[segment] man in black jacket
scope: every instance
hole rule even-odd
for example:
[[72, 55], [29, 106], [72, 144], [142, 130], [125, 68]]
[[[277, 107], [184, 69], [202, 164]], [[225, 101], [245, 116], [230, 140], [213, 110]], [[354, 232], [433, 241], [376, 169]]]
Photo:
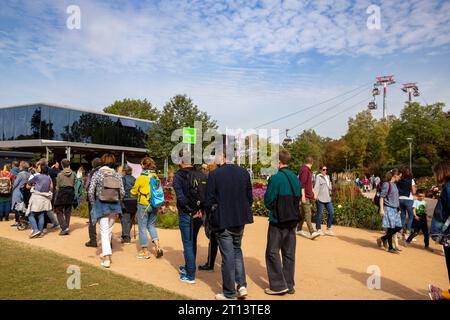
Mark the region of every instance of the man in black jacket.
[[222, 156], [218, 156], [221, 164], [219, 168], [210, 173], [207, 181], [205, 206], [211, 213], [210, 221], [212, 229], [215, 232], [222, 258], [222, 263], [221, 267], [223, 282], [223, 292], [216, 295], [216, 300], [227, 300], [239, 298], [244, 298], [247, 294], [247, 285], [241, 244], [245, 225], [253, 222], [251, 207], [253, 201], [251, 180], [248, 171], [229, 162]]
[[191, 154], [185, 151], [180, 168], [174, 176], [173, 185], [176, 195], [180, 232], [183, 245], [183, 252], [185, 261], [185, 265], [179, 266], [180, 280], [189, 284], [195, 284], [196, 266], [197, 240], [197, 236], [202, 224], [202, 214], [200, 210], [197, 211], [193, 209], [188, 198], [189, 187], [188, 186], [188, 176], [191, 171], [195, 170], [191, 164]]

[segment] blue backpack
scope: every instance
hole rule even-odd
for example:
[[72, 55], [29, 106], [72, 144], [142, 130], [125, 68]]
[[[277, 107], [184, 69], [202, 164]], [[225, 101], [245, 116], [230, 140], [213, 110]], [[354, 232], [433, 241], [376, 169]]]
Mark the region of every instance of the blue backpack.
[[164, 192], [160, 181], [156, 175], [155, 174], [151, 174], [143, 173], [143, 175], [148, 176], [150, 180], [149, 182], [150, 184], [150, 197], [149, 202], [152, 208], [158, 208], [163, 205], [164, 201], [165, 201], [164, 196]]

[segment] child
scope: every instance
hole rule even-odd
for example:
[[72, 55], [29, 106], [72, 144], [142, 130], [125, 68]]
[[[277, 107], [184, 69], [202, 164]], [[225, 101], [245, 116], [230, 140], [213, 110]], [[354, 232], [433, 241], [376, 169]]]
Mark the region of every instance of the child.
[[406, 244], [410, 244], [414, 237], [416, 237], [419, 233], [421, 229], [424, 236], [425, 249], [432, 251], [429, 247], [429, 234], [427, 220], [427, 216], [426, 203], [424, 199], [425, 197], [425, 192], [422, 190], [417, 190], [417, 198], [414, 202], [413, 207], [413, 213], [414, 217], [413, 226], [414, 231], [410, 235], [406, 240]]

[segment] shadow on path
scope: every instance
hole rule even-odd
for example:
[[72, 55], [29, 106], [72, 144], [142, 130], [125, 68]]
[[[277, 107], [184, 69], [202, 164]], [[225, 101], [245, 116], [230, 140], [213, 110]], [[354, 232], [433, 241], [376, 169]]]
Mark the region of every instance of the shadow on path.
[[375, 235], [372, 241], [366, 239], [354, 238], [342, 235], [340, 235], [334, 236], [340, 240], [341, 240], [355, 245], [379, 250], [379, 249], [376, 242], [377, 237]]
[[[418, 292], [411, 289], [395, 281], [385, 277], [384, 278], [382, 274], [381, 279], [381, 291], [394, 295], [401, 299], [410, 300], [422, 300], [427, 298], [427, 290], [421, 290]], [[361, 282], [365, 287], [370, 274], [362, 272], [358, 272], [347, 268], [336, 268], [341, 272], [349, 275], [354, 279]]]

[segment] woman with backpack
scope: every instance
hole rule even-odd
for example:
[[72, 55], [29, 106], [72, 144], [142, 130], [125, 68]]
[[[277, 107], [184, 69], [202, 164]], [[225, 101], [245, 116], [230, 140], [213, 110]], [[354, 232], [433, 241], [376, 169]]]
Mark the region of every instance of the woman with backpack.
[[11, 197], [13, 182], [14, 184], [15, 177], [10, 171], [10, 164], [5, 164], [2, 171], [0, 171], [0, 221], [3, 221], [3, 218], [5, 218], [5, 221], [9, 221], [9, 215], [11, 211], [11, 203], [12, 197]]
[[28, 171], [29, 167], [28, 163], [24, 161], [20, 161], [19, 168], [20, 172], [17, 175], [12, 188], [12, 202], [11, 207], [15, 214], [15, 223], [11, 227], [17, 227], [19, 223], [20, 219], [21, 213], [24, 214], [26, 210], [24, 203], [24, 199], [23, 195], [22, 190], [29, 179], [31, 175]]
[[155, 172], [156, 168], [156, 165], [153, 159], [149, 157], [144, 157], [141, 162], [141, 166], [143, 170], [140, 176], [136, 180], [134, 185], [130, 192], [131, 196], [137, 198], [137, 209], [139, 232], [139, 241], [141, 249], [138, 253], [138, 259], [149, 259], [150, 257], [148, 246], [148, 241], [147, 230], [150, 234], [151, 238], [156, 250], [156, 258], [159, 258], [163, 256], [163, 251], [160, 246], [156, 225], [156, 220], [158, 211], [158, 207], [152, 207], [150, 203], [152, 192], [150, 184], [152, 179], [159, 179]]
[[117, 215], [122, 215], [121, 202], [125, 194], [124, 188], [121, 176], [115, 170], [116, 160], [113, 154], [104, 154], [101, 158], [102, 167], [94, 174], [90, 183], [88, 195], [92, 206], [92, 210], [91, 215], [93, 225], [99, 220], [102, 248], [102, 252], [101, 256], [103, 259], [102, 264], [105, 268], [109, 268], [111, 264], [112, 248], [111, 249], [112, 231]]
[[386, 233], [384, 236], [377, 239], [377, 243], [379, 247], [385, 246], [383, 247], [389, 251], [388, 252], [397, 254], [399, 253], [398, 246], [394, 249], [393, 242], [393, 238], [402, 228], [401, 218], [398, 212], [399, 202], [399, 192], [396, 183], [401, 179], [401, 174], [396, 168], [386, 174], [386, 182], [384, 182], [381, 188], [379, 204], [380, 206], [380, 214], [382, 217], [382, 226], [386, 229]]
[[[433, 172], [437, 183], [442, 185], [442, 191], [434, 212], [430, 230], [431, 237], [443, 246], [449, 280], [450, 283], [450, 205], [450, 161], [443, 161], [433, 166]], [[450, 300], [450, 290], [443, 290], [433, 285], [429, 285], [429, 295], [431, 300]]]

